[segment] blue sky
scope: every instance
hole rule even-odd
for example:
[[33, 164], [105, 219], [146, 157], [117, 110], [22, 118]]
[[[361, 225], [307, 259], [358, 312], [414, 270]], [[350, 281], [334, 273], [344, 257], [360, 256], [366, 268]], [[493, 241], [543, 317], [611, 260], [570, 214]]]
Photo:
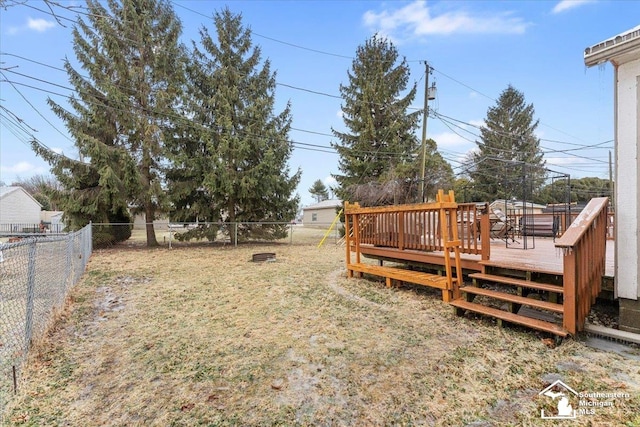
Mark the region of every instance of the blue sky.
[[[297, 144], [290, 161], [291, 170], [302, 169], [302, 180], [298, 189], [304, 206], [314, 202], [307, 190], [317, 178], [332, 185], [331, 173], [338, 173], [338, 157], [330, 147], [331, 128], [344, 130], [340, 112], [339, 85], [346, 82], [356, 48], [377, 32], [390, 38], [411, 66], [411, 82], [418, 82], [417, 109], [423, 102], [425, 60], [434, 68], [429, 80], [437, 86], [437, 97], [429, 105], [436, 114], [428, 119], [428, 135], [458, 173], [461, 159], [471, 148], [488, 109], [509, 84], [524, 93], [526, 101], [535, 105], [535, 117], [540, 120], [538, 131], [548, 168], [577, 177], [593, 176], [608, 178], [608, 155], [613, 149], [613, 72], [611, 64], [587, 69], [583, 61], [583, 49], [639, 25], [640, 2], [636, 1], [572, 1], [261, 1], [172, 1], [183, 26], [183, 41], [198, 40], [198, 29], [203, 25], [212, 28], [211, 14], [225, 7], [243, 15], [243, 23], [254, 31], [253, 42], [261, 47], [263, 59], [268, 58], [277, 74], [277, 111], [291, 101], [294, 127], [289, 136]], [[0, 11], [0, 111], [0, 180], [8, 184], [17, 178], [49, 173], [49, 166], [35, 155], [26, 142], [31, 133], [53, 150], [78, 158], [63, 123], [53, 114], [45, 102], [48, 96], [61, 103], [70, 92], [66, 74], [49, 66], [61, 68], [64, 56], [74, 60], [71, 32], [75, 12], [55, 6], [58, 23], [44, 2], [31, 1]], [[62, 6], [81, 6], [85, 3], [62, 1]], [[14, 122], [21, 121], [23, 130], [18, 129]]]

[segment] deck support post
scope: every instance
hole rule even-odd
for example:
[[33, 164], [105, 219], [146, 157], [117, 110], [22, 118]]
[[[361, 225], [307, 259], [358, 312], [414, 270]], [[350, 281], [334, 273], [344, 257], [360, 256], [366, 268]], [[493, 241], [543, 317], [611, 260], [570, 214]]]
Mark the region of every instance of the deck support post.
[[563, 298], [563, 326], [569, 333], [574, 334], [577, 332], [576, 317], [577, 314], [576, 309], [576, 260], [574, 250], [564, 256], [564, 263], [563, 286], [564, 291]]

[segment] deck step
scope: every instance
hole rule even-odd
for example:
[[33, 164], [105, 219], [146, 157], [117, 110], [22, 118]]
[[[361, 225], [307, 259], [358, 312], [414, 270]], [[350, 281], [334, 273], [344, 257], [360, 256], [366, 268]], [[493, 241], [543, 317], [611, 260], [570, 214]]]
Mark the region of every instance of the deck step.
[[569, 336], [569, 332], [561, 326], [556, 324], [524, 316], [475, 303], [469, 302], [463, 299], [459, 299], [450, 302], [450, 304], [458, 308], [504, 320], [508, 322], [525, 326], [535, 329], [544, 331], [563, 337]]
[[460, 291], [477, 295], [485, 296], [500, 300], [514, 303], [551, 311], [558, 313], [563, 313], [563, 305], [521, 296], [474, 286], [465, 286], [460, 288]]
[[550, 275], [561, 276], [564, 274], [561, 270], [555, 270], [548, 268], [544, 268], [538, 265], [534, 266], [525, 264], [518, 265], [513, 263], [503, 261], [487, 260], [480, 260], [477, 264], [487, 267], [492, 267], [510, 270], [525, 272], [535, 271], [536, 272]]
[[510, 285], [524, 287], [533, 289], [561, 294], [563, 293], [563, 287], [561, 286], [550, 284], [503, 276], [480, 273], [471, 273], [469, 277], [485, 281]]
[[356, 271], [371, 274], [378, 276], [410, 283], [418, 284], [445, 290], [447, 287], [448, 282], [447, 277], [423, 272], [394, 267], [370, 265], [368, 264], [357, 263], [355, 264], [349, 264], [347, 268], [352, 271]]

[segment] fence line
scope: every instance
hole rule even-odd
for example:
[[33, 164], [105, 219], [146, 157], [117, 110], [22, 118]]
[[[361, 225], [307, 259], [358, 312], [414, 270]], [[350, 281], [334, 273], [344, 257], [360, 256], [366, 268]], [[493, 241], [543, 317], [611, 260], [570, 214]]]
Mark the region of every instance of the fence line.
[[[179, 240], [179, 235], [198, 228], [215, 230], [215, 239], [211, 241], [223, 244], [234, 242], [236, 246], [240, 243], [247, 241], [258, 242], [265, 242], [278, 241], [282, 243], [286, 241], [292, 245], [301, 238], [306, 241], [309, 236], [309, 230], [318, 230], [320, 233], [316, 244], [320, 241], [327, 230], [332, 229], [331, 235], [337, 241], [341, 235], [341, 226], [336, 226], [331, 222], [319, 222], [305, 223], [290, 221], [248, 221], [226, 222], [177, 222], [162, 220], [157, 220], [152, 223], [139, 222], [131, 223], [93, 223], [93, 227], [109, 226], [113, 231], [118, 227], [128, 227], [133, 235], [127, 240], [131, 242], [135, 241], [139, 242], [141, 237], [145, 238], [145, 225], [153, 224], [156, 237], [159, 243], [171, 246]], [[275, 239], [266, 238], [260, 234], [258, 228], [256, 235], [248, 236], [239, 235], [241, 227], [275, 226], [281, 226], [284, 235]], [[206, 241], [205, 237], [195, 237], [189, 241], [182, 241], [179, 243], [199, 243]], [[97, 247], [101, 247], [101, 239], [97, 232], [94, 228], [94, 243]], [[302, 230], [307, 230], [303, 234]]]
[[56, 311], [62, 308], [71, 287], [76, 284], [84, 272], [92, 250], [91, 223], [81, 230], [64, 235], [27, 237], [17, 242], [0, 245], [0, 424], [2, 424], [6, 403], [11, 395], [15, 393], [23, 365], [26, 360], [31, 343], [42, 337], [53, 320]]
[[47, 233], [57, 234], [64, 233], [65, 224], [61, 223], [49, 223], [42, 222], [40, 223], [4, 223], [0, 224], [0, 235], [9, 236], [17, 236], [35, 234], [49, 234]]

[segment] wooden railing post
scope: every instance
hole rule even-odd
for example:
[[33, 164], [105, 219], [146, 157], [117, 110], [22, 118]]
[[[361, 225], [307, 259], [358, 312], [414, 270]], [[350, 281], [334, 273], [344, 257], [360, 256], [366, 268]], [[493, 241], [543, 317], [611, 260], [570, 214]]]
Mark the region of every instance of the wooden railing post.
[[490, 260], [490, 215], [486, 211], [481, 215], [480, 224], [480, 230], [481, 252], [481, 260]]
[[401, 211], [397, 213], [398, 241], [398, 247], [400, 250], [404, 250], [405, 245], [405, 241], [404, 237], [405, 233], [404, 226], [404, 212]]
[[351, 264], [351, 236], [350, 238], [351, 231], [350, 222], [349, 220], [351, 215], [348, 212], [349, 206], [349, 202], [345, 202], [344, 212], [345, 224], [345, 237], [346, 259], [347, 273], [347, 277], [353, 277], [353, 270], [350, 270], [349, 267]]
[[577, 327], [576, 323], [577, 315], [577, 287], [576, 254], [573, 249], [564, 249], [565, 252], [563, 266], [563, 326], [569, 333], [574, 334], [577, 332]]
[[[353, 217], [352, 226], [354, 230], [353, 236], [355, 244], [355, 256], [356, 264], [360, 264], [361, 260], [360, 247], [360, 232], [359, 227], [360, 219], [360, 215], [356, 213]], [[359, 277], [362, 277], [362, 272], [358, 272]]]

